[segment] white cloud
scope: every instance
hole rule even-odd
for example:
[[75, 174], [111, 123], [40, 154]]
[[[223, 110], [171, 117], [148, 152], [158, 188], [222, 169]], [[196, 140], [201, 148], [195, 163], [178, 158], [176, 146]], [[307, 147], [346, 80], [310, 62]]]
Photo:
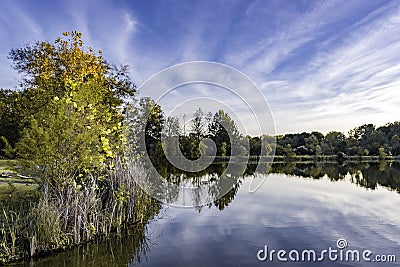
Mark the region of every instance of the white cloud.
[[[193, 6], [185, 4], [177, 5], [167, 11], [175, 11], [172, 15], [165, 11], [166, 6], [153, 6], [151, 16], [144, 18], [137, 11], [136, 6], [118, 6], [108, 3], [96, 5], [92, 2], [63, 3], [60, 13], [54, 14], [50, 12], [46, 16], [47, 21], [53, 21], [54, 25], [47, 25], [43, 17], [35, 16], [27, 7], [4, 1], [0, 3], [0, 8], [8, 11], [0, 15], [0, 32], [11, 35], [0, 44], [0, 54], [4, 55], [19, 42], [47, 39], [52, 40], [64, 30], [76, 29], [82, 32], [85, 42], [96, 49], [102, 49], [106, 58], [113, 63], [130, 65], [132, 79], [140, 85], [154, 73], [174, 64], [194, 60], [218, 60], [237, 68], [245, 73], [257, 83], [270, 103], [275, 116], [278, 132], [295, 132], [311, 130], [329, 131], [335, 129], [344, 131], [365, 122], [380, 124], [398, 119], [395, 114], [400, 114], [400, 20], [399, 3], [395, 1], [387, 3], [378, 8], [376, 4], [359, 1], [334, 1], [312, 2], [310, 6], [293, 3], [284, 8], [275, 3], [253, 2], [246, 9], [238, 11], [238, 6], [217, 4]], [[2, 74], [0, 87], [12, 87], [16, 76], [9, 63], [2, 61], [0, 67]], [[225, 96], [224, 101], [233, 107], [234, 99]], [[193, 97], [202, 96], [205, 92], [193, 91]], [[195, 9], [194, 13], [181, 12]], [[168, 28], [167, 33], [161, 31]]]
[[125, 26], [126, 31], [131, 32], [136, 30], [138, 25], [138, 23], [127, 11], [124, 16], [124, 18], [126, 22], [126, 28]]
[[[336, 32], [330, 29], [342, 20], [348, 19], [354, 13], [354, 9], [363, 2], [315, 2], [313, 6], [303, 13], [298, 12], [285, 15], [286, 22], [273, 31], [261, 33], [269, 27], [258, 20], [260, 31], [254, 42], [241, 41], [241, 35], [231, 37], [232, 45], [221, 51], [223, 62], [238, 68], [257, 82], [270, 104], [275, 117], [278, 132], [295, 132], [313, 130], [327, 131], [334, 130], [346, 131], [360, 124], [370, 122], [381, 124], [399, 119], [393, 114], [399, 113], [399, 85], [400, 37], [399, 12], [396, 4], [390, 3], [341, 28]], [[213, 31], [207, 28], [208, 18], [207, 14], [202, 13], [186, 27], [185, 34], [177, 36], [178, 57], [156, 59], [149, 54], [142, 55], [147, 58], [142, 66], [147, 72], [141, 70], [140, 73], [151, 73], [151, 70], [160, 70], [160, 62], [168, 61], [171, 65], [182, 61], [208, 58], [212, 58], [218, 43], [228, 41], [222, 37], [210, 38]], [[304, 56], [302, 64], [296, 68], [295, 56], [299, 57], [297, 50], [303, 47], [309, 49], [308, 54]], [[226, 22], [217, 33], [237, 29]], [[247, 19], [257, 7], [249, 8], [246, 18], [236, 18], [239, 23]], [[292, 66], [287, 69], [279, 68], [285, 61]], [[194, 98], [202, 93], [193, 91]], [[224, 101], [230, 103], [228, 96]]]
[[400, 98], [400, 36], [400, 14], [399, 9], [389, 9], [385, 7], [369, 16], [372, 20], [359, 22], [357, 28], [353, 27], [343, 43], [324, 47], [303, 69], [292, 71], [280, 76], [288, 79], [262, 83], [261, 86], [266, 96], [272, 103], [272, 107], [276, 112], [276, 122], [278, 126], [278, 132], [310, 130], [317, 129], [325, 132], [335, 129], [346, 131], [360, 124], [370, 122], [378, 124], [399, 120], [395, 114], [400, 114], [399, 98]]

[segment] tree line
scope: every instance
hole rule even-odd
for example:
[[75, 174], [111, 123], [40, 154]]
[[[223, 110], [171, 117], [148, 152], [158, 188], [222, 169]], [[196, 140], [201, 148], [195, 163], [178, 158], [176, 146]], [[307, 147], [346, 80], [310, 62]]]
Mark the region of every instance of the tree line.
[[386, 125], [378, 127], [372, 124], [365, 124], [357, 127], [349, 131], [347, 137], [343, 132], [331, 131], [325, 135], [316, 131], [309, 133], [305, 132], [296, 134], [277, 135], [276, 155], [326, 155], [359, 156], [377, 156], [384, 158], [387, 156], [400, 156], [400, 120], [392, 123], [387, 123]]
[[[243, 136], [228, 113], [220, 109], [214, 114], [197, 109], [191, 117], [180, 119], [173, 117], [166, 117], [161, 107], [150, 98], [143, 98], [129, 105], [123, 100], [128, 97], [135, 98], [135, 86], [128, 76], [126, 66], [118, 68], [104, 60], [101, 51], [96, 55], [90, 47], [85, 52], [80, 33], [73, 33], [69, 41], [58, 37], [54, 44], [46, 42], [39, 42], [34, 45], [12, 50], [9, 57], [14, 63], [14, 68], [24, 75], [20, 90], [0, 89], [0, 157], [11, 158], [34, 159], [46, 154], [46, 158], [38, 159], [44, 162], [55, 161], [58, 169], [62, 165], [58, 159], [62, 157], [65, 164], [62, 175], [65, 176], [65, 169], [79, 161], [79, 166], [69, 169], [71, 173], [79, 172], [83, 176], [82, 169], [97, 169], [123, 150], [123, 123], [131, 128], [137, 127], [139, 121], [145, 121], [145, 129], [134, 129], [131, 147], [135, 141], [144, 139], [147, 152], [154, 160], [163, 159], [164, 153], [175, 155], [180, 151], [187, 159], [196, 159], [205, 154], [227, 157], [232, 155], [269, 156], [273, 154], [280, 156], [291, 157], [307, 155], [322, 156], [327, 155], [370, 156], [398, 156], [400, 152], [400, 121], [378, 127], [370, 123], [355, 128], [346, 135], [342, 132], [332, 131], [325, 135], [317, 131], [273, 136]], [[128, 107], [135, 112], [130, 121], [125, 121], [123, 117]], [[178, 136], [178, 146], [173, 146], [167, 141]], [[201, 140], [209, 137], [215, 144], [215, 148]], [[71, 151], [88, 151], [84, 157], [81, 152], [71, 153]], [[82, 157], [77, 162], [71, 158]], [[51, 139], [59, 142], [45, 141]]]
[[[148, 154], [156, 161], [164, 160], [162, 154], [167, 153], [176, 154], [176, 147], [168, 148], [170, 137], [179, 137], [179, 148], [185, 157], [193, 160], [199, 158], [202, 153], [207, 155], [206, 150], [212, 150], [213, 148], [202, 142], [203, 138], [209, 138], [216, 144], [215, 153], [216, 157], [228, 157], [232, 155], [243, 155], [252, 157], [271, 156], [275, 150], [275, 155], [287, 158], [293, 158], [297, 156], [333, 156], [344, 157], [348, 156], [357, 157], [376, 156], [383, 158], [390, 156], [396, 157], [400, 155], [400, 121], [389, 123], [379, 127], [372, 124], [364, 124], [349, 131], [346, 136], [343, 132], [331, 131], [325, 135], [317, 131], [271, 136], [266, 135], [260, 136], [245, 136], [240, 133], [234, 121], [229, 114], [221, 109], [214, 114], [205, 112], [199, 107], [190, 118], [185, 115], [180, 119], [176, 117], [165, 117], [161, 107], [148, 98], [142, 104], [141, 110], [145, 106], [151, 111], [146, 124], [145, 136]], [[234, 150], [232, 144], [236, 145]]]
[[[170, 156], [174, 156], [178, 154], [178, 150], [186, 158], [192, 160], [198, 159], [202, 154], [207, 155], [214, 155], [223, 157], [227, 157], [241, 153], [245, 153], [246, 149], [245, 137], [241, 135], [234, 121], [229, 114], [222, 110], [218, 110], [214, 115], [210, 112], [206, 113], [200, 108], [195, 111], [192, 118], [187, 122], [180, 120], [176, 117], [165, 117], [161, 107], [148, 98], [141, 101], [151, 108], [145, 126], [144, 135], [141, 137], [145, 139], [146, 149], [148, 154], [152, 159], [160, 161], [166, 159], [162, 157], [165, 153]], [[202, 142], [206, 137], [214, 141], [215, 147], [206, 142]], [[146, 108], [141, 108], [138, 110], [146, 110]], [[178, 142], [173, 142], [174, 137]]]

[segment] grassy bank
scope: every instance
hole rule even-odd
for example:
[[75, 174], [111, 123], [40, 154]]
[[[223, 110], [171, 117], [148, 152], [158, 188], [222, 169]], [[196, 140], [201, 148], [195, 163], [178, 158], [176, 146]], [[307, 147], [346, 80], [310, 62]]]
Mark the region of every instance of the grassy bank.
[[[0, 264], [5, 264], [9, 262], [48, 254], [57, 251], [66, 249], [95, 240], [107, 238], [124, 233], [127, 228], [144, 228], [148, 221], [156, 215], [160, 208], [160, 204], [148, 196], [134, 184], [135, 175], [147, 175], [145, 169], [139, 166], [131, 165], [129, 169], [120, 163], [116, 163], [115, 168], [109, 171], [107, 179], [94, 178], [84, 187], [73, 185], [57, 185], [56, 189], [52, 184], [37, 184], [31, 179], [19, 178], [13, 175], [0, 181]], [[3, 171], [11, 171], [10, 162], [1, 161]]]
[[0, 160], [0, 174], [4, 172], [9, 172], [14, 173], [14, 169], [13, 169], [16, 164], [17, 166], [17, 161], [15, 160]]

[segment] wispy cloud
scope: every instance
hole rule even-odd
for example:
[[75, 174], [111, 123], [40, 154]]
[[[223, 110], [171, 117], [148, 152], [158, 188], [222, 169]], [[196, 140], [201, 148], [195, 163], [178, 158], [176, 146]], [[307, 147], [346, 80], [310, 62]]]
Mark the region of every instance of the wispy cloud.
[[[353, 27], [353, 31], [348, 35], [342, 43], [336, 46], [323, 47], [323, 52], [318, 53], [302, 70], [285, 74], [288, 78], [282, 91], [282, 86], [271, 86], [273, 102], [285, 110], [284, 115], [295, 114], [301, 109], [306, 111], [307, 116], [301, 120], [293, 123], [293, 129], [299, 128], [304, 119], [318, 123], [318, 118], [322, 119], [329, 118], [332, 124], [331, 129], [338, 128], [337, 124], [343, 131], [348, 129], [342, 121], [355, 115], [360, 116], [358, 124], [365, 123], [370, 119], [375, 123], [381, 124], [398, 119], [395, 114], [400, 114], [400, 107], [397, 100], [400, 96], [399, 87], [400, 76], [399, 72], [400, 52], [400, 13], [398, 8], [389, 8], [385, 7], [369, 16], [369, 22], [362, 21], [359, 27]], [[291, 100], [286, 94], [295, 96]], [[285, 130], [291, 130], [286, 123]]]
[[12, 63], [6, 58], [11, 49], [16, 48], [28, 41], [26, 38], [30, 39], [31, 41], [38, 40], [43, 37], [43, 28], [38, 22], [37, 18], [28, 13], [25, 7], [19, 7], [13, 3], [2, 1], [0, 4], [0, 10], [2, 10], [0, 17], [0, 32], [2, 36], [2, 40], [0, 43], [0, 88], [15, 88], [18, 84], [18, 80], [20, 77], [17, 72], [11, 68]]
[[[146, 4], [128, 1], [117, 4], [100, 1], [41, 2], [33, 4], [5, 0], [0, 2], [0, 10], [6, 10], [0, 16], [0, 31], [5, 38], [0, 44], [0, 68], [1, 72], [0, 87], [15, 87], [17, 78], [5, 57], [11, 48], [21, 46], [23, 42], [38, 40], [52, 40], [63, 31], [75, 29], [82, 32], [87, 43], [95, 49], [102, 49], [107, 59], [116, 64], [129, 64], [133, 81], [140, 85], [153, 74], [171, 65], [194, 60], [206, 60], [222, 62], [242, 71], [256, 82], [269, 102], [274, 113], [278, 132], [296, 132], [306, 130], [320, 130], [325, 132], [334, 129], [345, 131], [360, 124], [369, 122], [380, 124], [398, 119], [396, 114], [400, 114], [400, 5], [398, 1], [321, 1], [301, 2], [297, 1], [277, 2], [254, 1], [250, 2], [189, 2]], [[213, 91], [193, 90], [191, 96], [195, 98], [208, 93], [213, 96]], [[221, 94], [230, 106], [235, 101]]]

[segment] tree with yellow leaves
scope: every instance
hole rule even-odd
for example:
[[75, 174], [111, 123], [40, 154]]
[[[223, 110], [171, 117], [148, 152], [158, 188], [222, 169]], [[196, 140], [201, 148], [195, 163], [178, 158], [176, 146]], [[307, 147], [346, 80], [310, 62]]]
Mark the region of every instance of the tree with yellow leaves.
[[23, 88], [21, 94], [24, 104], [23, 112], [26, 126], [22, 132], [22, 137], [16, 145], [16, 152], [18, 157], [26, 160], [27, 165], [32, 173], [36, 173], [41, 180], [56, 184], [83, 184], [95, 174], [100, 178], [105, 169], [109, 168], [112, 161], [121, 151], [123, 145], [122, 126], [122, 113], [124, 98], [135, 95], [135, 87], [128, 77], [126, 67], [116, 68], [105, 61], [101, 51], [95, 53], [93, 49], [85, 47], [79, 32], [63, 33], [63, 38], [59, 37], [53, 43], [41, 42], [11, 51], [10, 57], [14, 62], [14, 67], [25, 75], [21, 84]]

